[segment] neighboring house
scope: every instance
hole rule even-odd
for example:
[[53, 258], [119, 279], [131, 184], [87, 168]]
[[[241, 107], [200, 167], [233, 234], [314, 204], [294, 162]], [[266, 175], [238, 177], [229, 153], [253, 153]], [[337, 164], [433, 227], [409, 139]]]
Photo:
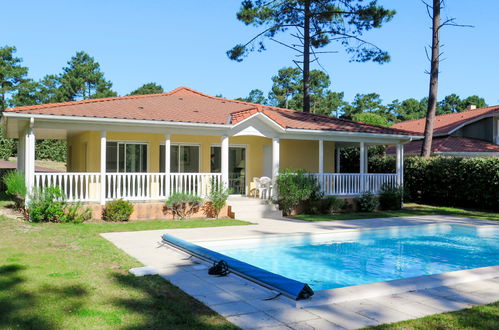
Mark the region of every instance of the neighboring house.
[[[477, 109], [471, 106], [466, 111], [436, 116], [435, 121], [432, 149], [433, 154], [456, 156], [499, 156], [499, 106], [486, 107]], [[423, 135], [425, 126], [426, 118], [421, 119], [406, 121], [396, 124], [391, 127], [406, 130], [412, 132], [416, 135]], [[415, 138], [415, 141], [411, 142], [405, 146], [405, 154], [420, 154], [422, 145], [422, 139]], [[388, 153], [394, 153], [394, 148], [388, 148]]]
[[[166, 199], [173, 191], [183, 191], [206, 197], [212, 180], [226, 184], [237, 194], [250, 194], [253, 178], [265, 176], [275, 179], [279, 170], [285, 168], [303, 168], [316, 174], [325, 194], [355, 195], [367, 190], [377, 192], [383, 183], [402, 184], [403, 145], [411, 140], [411, 133], [401, 130], [256, 104], [213, 97], [185, 87], [180, 87], [168, 93], [119, 97], [10, 108], [3, 113], [6, 136], [19, 139], [19, 170], [26, 173], [28, 187], [61, 186], [70, 200], [103, 202], [119, 198], [141, 201]], [[68, 143], [67, 173], [34, 173], [34, 157], [35, 139], [66, 139]], [[397, 174], [367, 174], [367, 146], [372, 144], [395, 145], [398, 151]], [[361, 173], [352, 174], [338, 173], [335, 156], [337, 149], [349, 146], [361, 146]]]

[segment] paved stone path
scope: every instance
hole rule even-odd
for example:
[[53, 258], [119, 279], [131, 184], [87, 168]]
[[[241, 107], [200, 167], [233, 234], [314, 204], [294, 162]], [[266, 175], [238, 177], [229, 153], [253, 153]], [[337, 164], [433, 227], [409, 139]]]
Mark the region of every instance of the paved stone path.
[[499, 301], [499, 277], [428, 289], [331, 304], [315, 306], [297, 305], [295, 301], [282, 296], [272, 299], [277, 293], [233, 274], [223, 277], [214, 277], [207, 274], [208, 264], [201, 260], [192, 258], [180, 251], [162, 243], [161, 236], [166, 232], [180, 238], [192, 241], [221, 240], [248, 237], [259, 237], [272, 234], [329, 232], [338, 230], [437, 223], [447, 223], [485, 225], [498, 225], [494, 222], [445, 216], [423, 216], [415, 217], [354, 220], [309, 223], [301, 221], [258, 219], [258, 225], [144, 231], [101, 234], [107, 239], [145, 265], [155, 267], [161, 276], [227, 318], [231, 322], [245, 329], [355, 329], [364, 327], [422, 317], [428, 315], [467, 308], [477, 305]]

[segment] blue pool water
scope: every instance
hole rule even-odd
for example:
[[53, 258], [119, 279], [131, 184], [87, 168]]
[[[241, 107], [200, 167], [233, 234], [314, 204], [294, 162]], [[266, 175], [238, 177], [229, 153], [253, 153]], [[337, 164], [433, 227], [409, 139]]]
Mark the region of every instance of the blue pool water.
[[206, 243], [204, 246], [221, 253], [283, 276], [307, 283], [315, 290], [321, 290], [425, 275], [429, 275], [460, 270], [499, 265], [499, 226], [488, 226], [482, 227], [455, 225], [423, 225], [417, 226], [351, 231], [339, 234], [296, 235], [283, 237]]

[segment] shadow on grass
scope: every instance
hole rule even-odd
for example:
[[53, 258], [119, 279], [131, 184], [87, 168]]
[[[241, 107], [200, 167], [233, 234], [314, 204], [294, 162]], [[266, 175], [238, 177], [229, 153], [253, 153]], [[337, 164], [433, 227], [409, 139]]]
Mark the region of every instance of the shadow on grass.
[[68, 313], [72, 310], [80, 308], [82, 298], [87, 295], [87, 290], [79, 285], [73, 285], [61, 287], [57, 286], [47, 285], [32, 291], [26, 287], [27, 281], [23, 273], [27, 268], [27, 266], [16, 264], [0, 265], [0, 328], [42, 329], [55, 329], [60, 327], [48, 316], [40, 313], [43, 309], [41, 307], [47, 304], [46, 297], [50, 296], [55, 299], [62, 299], [70, 301], [66, 309]]
[[113, 276], [118, 285], [129, 291], [138, 291], [140, 295], [131, 295], [127, 298], [121, 298], [111, 302], [112, 304], [120, 307], [126, 311], [139, 314], [143, 317], [140, 324], [130, 325], [125, 328], [130, 329], [158, 329], [162, 328], [173, 329], [238, 329], [213, 311], [192, 297], [186, 294], [175, 286], [158, 276], [151, 276], [137, 277], [130, 275], [125, 275], [116, 273]]

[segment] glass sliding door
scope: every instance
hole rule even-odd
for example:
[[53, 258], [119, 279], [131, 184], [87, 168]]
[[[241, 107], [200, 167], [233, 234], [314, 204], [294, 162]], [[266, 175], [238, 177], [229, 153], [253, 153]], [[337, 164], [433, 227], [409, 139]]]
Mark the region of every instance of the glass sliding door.
[[[199, 173], [199, 163], [200, 159], [199, 150], [199, 146], [191, 145], [171, 145], [170, 154], [170, 167], [171, 173]], [[164, 145], [160, 145], [160, 155], [159, 164], [160, 172], [165, 172], [164, 160], [165, 154], [165, 149]]]
[[[246, 194], [246, 148], [234, 146], [235, 147], [229, 147], [229, 188], [232, 190], [232, 194]], [[218, 145], [211, 148], [211, 173], [221, 173], [221, 149]]]
[[117, 172], [121, 173], [128, 172], [147, 172], [148, 166], [148, 147], [146, 143], [124, 142], [107, 142], [106, 159], [106, 172]]

